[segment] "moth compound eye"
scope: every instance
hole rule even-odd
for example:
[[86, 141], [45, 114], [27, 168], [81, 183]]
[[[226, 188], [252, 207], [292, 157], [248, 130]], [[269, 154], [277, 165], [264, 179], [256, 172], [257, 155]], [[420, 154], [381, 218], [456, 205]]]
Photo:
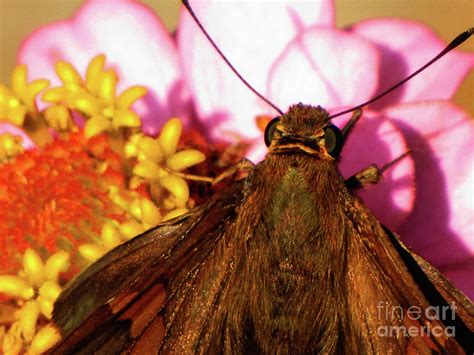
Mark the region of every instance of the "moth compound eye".
[[339, 128], [331, 124], [324, 130], [325, 146], [327, 151], [332, 157], [336, 158], [340, 153], [342, 149], [343, 143], [343, 136]]
[[271, 144], [272, 140], [273, 140], [276, 128], [277, 125], [280, 120], [280, 117], [275, 117], [268, 123], [265, 129], [264, 136], [265, 143], [268, 148]]

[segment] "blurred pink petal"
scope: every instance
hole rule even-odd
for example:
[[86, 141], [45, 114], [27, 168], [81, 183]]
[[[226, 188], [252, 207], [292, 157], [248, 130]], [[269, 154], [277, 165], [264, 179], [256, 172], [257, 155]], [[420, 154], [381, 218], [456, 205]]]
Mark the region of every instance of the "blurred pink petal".
[[355, 35], [338, 30], [313, 27], [303, 32], [293, 40], [289, 44], [275, 63], [269, 77], [271, 99], [285, 109], [290, 105], [299, 102], [323, 106], [327, 109], [344, 106], [354, 106], [372, 97], [376, 89], [379, 63], [377, 49], [366, 40]]
[[[376, 164], [380, 168], [401, 156], [409, 150], [401, 131], [392, 123], [381, 115], [368, 111], [364, 111], [363, 116], [351, 133], [344, 147], [339, 167], [343, 175], [347, 178], [372, 164]], [[384, 172], [382, 181], [377, 184], [356, 192], [361, 197], [369, 208], [377, 217], [380, 221], [393, 230], [401, 225], [413, 208], [415, 194], [414, 163], [411, 157], [407, 156]]]
[[[380, 92], [396, 83], [418, 69], [445, 48], [446, 44], [429, 28], [416, 22], [393, 19], [380, 19], [361, 22], [352, 27], [350, 31], [370, 40], [380, 49], [381, 57], [380, 78], [378, 92]], [[432, 99], [451, 99], [466, 75], [474, 66], [474, 55], [470, 53], [464, 53], [457, 51], [452, 51], [425, 71], [386, 97], [376, 102], [373, 107], [379, 109], [385, 106], [403, 102], [408, 102]]]
[[11, 134], [22, 137], [22, 144], [24, 148], [29, 149], [33, 148], [36, 146], [35, 145], [29, 137], [23, 130], [16, 126], [11, 124], [4, 121], [0, 121], [0, 134], [10, 133]]
[[426, 258], [442, 271], [447, 270], [455, 283], [464, 291], [462, 279], [458, 280], [456, 275], [463, 275], [455, 265], [462, 263], [472, 268], [474, 259], [474, 121], [464, 112], [449, 102], [434, 101], [421, 103], [400, 105], [387, 109], [385, 112], [403, 132], [409, 146], [413, 151], [416, 176], [416, 193], [414, 210], [398, 231], [409, 246]]
[[[331, 1], [310, 2], [300, 1], [267, 3], [263, 2], [226, 2], [210, 1], [208, 2], [193, 2], [193, 8], [203, 25], [238, 71], [263, 95], [267, 95], [268, 74], [273, 62], [293, 37], [310, 25], [315, 24], [333, 26], [333, 6]], [[256, 115], [273, 111], [240, 82], [214, 50], [187, 13], [183, 9], [178, 35], [178, 43], [188, 84], [193, 94], [198, 115], [203, 122], [210, 127], [210, 136], [226, 140], [234, 140], [236, 131], [240, 136], [254, 138], [261, 135], [254, 120]]]
[[181, 78], [178, 55], [172, 39], [152, 10], [137, 2], [124, 0], [114, 1], [87, 1], [71, 19], [47, 25], [33, 33], [23, 44], [17, 61], [28, 65], [30, 78], [47, 78], [57, 85], [59, 80], [54, 72], [54, 63], [61, 59], [72, 63], [83, 75], [90, 60], [99, 53], [107, 54], [107, 65], [117, 70], [120, 78], [117, 92], [119, 93], [131, 85], [145, 85], [150, 91], [146, 97], [138, 101], [134, 107], [142, 118], [146, 132], [155, 132], [164, 121], [175, 115], [185, 116], [187, 112], [187, 102], [189, 98]]

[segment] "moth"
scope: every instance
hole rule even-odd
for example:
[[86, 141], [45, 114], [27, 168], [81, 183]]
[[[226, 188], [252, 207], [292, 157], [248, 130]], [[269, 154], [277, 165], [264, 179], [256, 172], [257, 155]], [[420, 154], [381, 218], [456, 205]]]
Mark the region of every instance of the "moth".
[[[372, 165], [345, 181], [337, 168], [337, 159], [351, 128], [360, 117], [358, 109], [342, 132], [330, 122], [332, 117], [320, 106], [296, 104], [269, 123], [264, 133], [269, 155], [255, 167], [246, 160], [224, 175], [226, 184], [204, 204], [179, 217], [161, 224], [111, 251], [78, 276], [61, 295], [54, 306], [53, 320], [61, 332], [63, 338], [52, 352], [57, 353], [254, 353], [274, 354], [333, 353], [421, 353], [473, 353], [474, 305], [432, 266], [405, 246], [396, 235], [382, 225], [354, 194], [354, 190], [380, 179], [380, 171]], [[402, 330], [387, 336], [380, 335], [380, 329], [410, 330], [408, 336]], [[431, 314], [426, 310], [444, 311], [442, 319]], [[471, 30], [460, 36], [464, 40], [472, 34]]]

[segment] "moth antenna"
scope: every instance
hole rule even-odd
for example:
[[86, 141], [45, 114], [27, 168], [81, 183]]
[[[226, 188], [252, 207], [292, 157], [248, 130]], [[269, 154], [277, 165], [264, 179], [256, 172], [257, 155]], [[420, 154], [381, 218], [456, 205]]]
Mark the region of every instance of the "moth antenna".
[[208, 40], [228, 66], [243, 83], [256, 95], [274, 109], [281, 115], [284, 115], [283, 111], [274, 104], [260, 93], [246, 80], [243, 77], [230, 62], [219, 48], [200, 22], [197, 16], [194, 12], [191, 6], [187, 0], [182, 0], [183, 4], [196, 23]]
[[464, 32], [459, 35], [447, 45], [447, 47], [431, 60], [407, 77], [391, 87], [376, 96], [365, 102], [354, 107], [340, 112], [332, 115], [328, 118], [331, 119], [347, 113], [360, 109], [365, 106], [379, 99], [388, 94], [421, 72], [442, 57], [453, 49], [460, 45], [470, 37], [474, 32], [474, 27]]

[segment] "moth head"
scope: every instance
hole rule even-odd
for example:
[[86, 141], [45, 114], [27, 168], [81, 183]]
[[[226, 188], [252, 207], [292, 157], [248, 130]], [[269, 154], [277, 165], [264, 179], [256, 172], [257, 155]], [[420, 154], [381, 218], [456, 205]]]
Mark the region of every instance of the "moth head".
[[280, 117], [276, 117], [268, 123], [265, 132], [265, 142], [271, 153], [303, 152], [312, 155], [328, 159], [333, 159], [337, 158], [341, 151], [343, 144], [343, 137], [341, 131], [335, 126], [330, 123], [328, 111], [319, 106], [313, 106], [300, 104], [291, 106], [287, 113]]

